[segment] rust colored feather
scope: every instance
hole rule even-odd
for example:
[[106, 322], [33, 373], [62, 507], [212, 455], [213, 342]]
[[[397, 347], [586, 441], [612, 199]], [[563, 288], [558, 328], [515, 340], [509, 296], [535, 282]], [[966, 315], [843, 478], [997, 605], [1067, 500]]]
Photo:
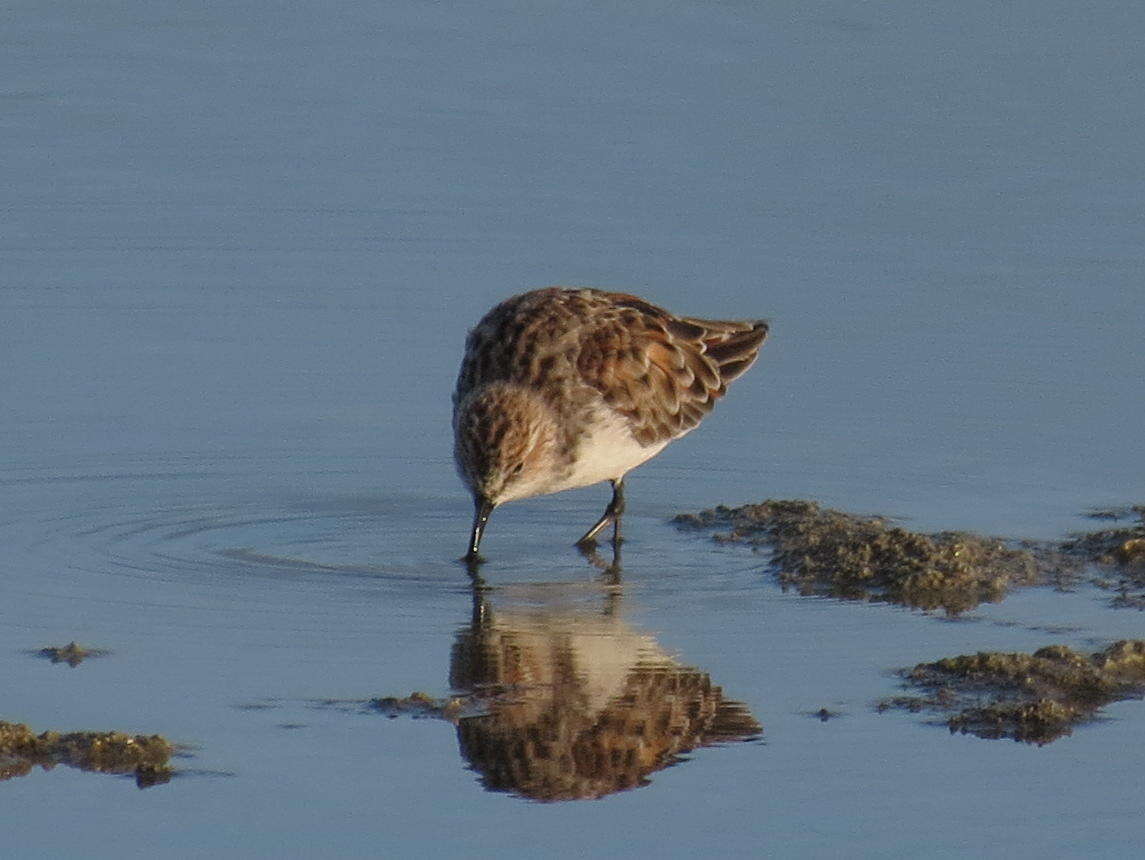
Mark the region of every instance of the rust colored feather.
[[585, 289], [551, 288], [526, 293], [509, 299], [492, 309], [470, 332], [454, 396], [455, 428], [473, 398], [501, 384], [518, 387], [544, 403], [560, 438], [555, 457], [570, 464], [575, 458], [582, 433], [602, 418], [600, 410], [606, 408], [621, 419], [641, 446], [659, 446], [693, 429], [725, 393], [727, 384], [752, 365], [769, 330], [764, 322], [716, 321], [678, 317], [636, 296]]
[[492, 310], [471, 333], [454, 400], [457, 405], [467, 392], [494, 382], [520, 383], [548, 393], [556, 410], [571, 421], [598, 397], [627, 421], [642, 444], [654, 445], [676, 437], [695, 427], [725, 393], [727, 383], [744, 372], [754, 361], [768, 330], [765, 322], [717, 321], [678, 317], [635, 296], [591, 290], [550, 288], [513, 297]]

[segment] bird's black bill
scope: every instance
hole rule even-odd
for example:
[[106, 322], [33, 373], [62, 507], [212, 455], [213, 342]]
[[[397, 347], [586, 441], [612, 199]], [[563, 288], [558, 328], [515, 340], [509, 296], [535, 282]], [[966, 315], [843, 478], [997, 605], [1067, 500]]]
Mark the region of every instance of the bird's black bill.
[[494, 507], [493, 503], [483, 496], [476, 496], [475, 501], [475, 511], [468, 551], [463, 560], [472, 563], [480, 561], [479, 548], [487, 521]]

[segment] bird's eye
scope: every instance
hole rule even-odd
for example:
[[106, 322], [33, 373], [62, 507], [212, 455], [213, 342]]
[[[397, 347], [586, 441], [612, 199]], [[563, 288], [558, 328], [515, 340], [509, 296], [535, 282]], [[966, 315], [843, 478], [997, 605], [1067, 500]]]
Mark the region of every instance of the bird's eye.
[[513, 476], [518, 475], [522, 472], [524, 464], [522, 463], [518, 463], [513, 467], [512, 472]]

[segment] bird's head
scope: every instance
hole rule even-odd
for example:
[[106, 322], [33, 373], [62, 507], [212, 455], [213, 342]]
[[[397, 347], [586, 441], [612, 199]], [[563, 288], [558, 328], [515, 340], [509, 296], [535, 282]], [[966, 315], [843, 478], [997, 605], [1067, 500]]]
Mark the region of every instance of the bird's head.
[[[557, 425], [548, 406], [537, 394], [525, 388], [507, 383], [494, 383], [469, 393], [456, 404], [454, 418], [455, 444], [454, 454], [460, 476], [473, 495], [482, 527], [493, 507], [502, 503], [546, 492], [545, 484], [551, 479], [551, 465], [559, 438]], [[479, 532], [471, 543], [471, 552], [475, 554], [480, 537]]]

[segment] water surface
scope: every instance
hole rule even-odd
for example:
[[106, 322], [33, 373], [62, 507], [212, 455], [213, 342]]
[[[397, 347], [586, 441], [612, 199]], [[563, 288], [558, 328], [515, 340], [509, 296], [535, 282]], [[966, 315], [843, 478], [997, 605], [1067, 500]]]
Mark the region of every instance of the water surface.
[[[896, 691], [894, 668], [979, 649], [1029, 650], [1056, 641], [1084, 650], [1144, 633], [1139, 613], [1110, 610], [1104, 592], [1024, 590], [953, 623], [920, 612], [784, 594], [764, 570], [764, 558], [673, 529], [672, 513], [771, 497], [813, 498], [847, 510], [901, 515], [909, 525], [1053, 540], [1085, 525], [1078, 512], [1145, 496], [1142, 273], [1142, 19], [1135, 3], [801, 3], [488, 4], [473, 8], [412, 4], [124, 3], [106, 5], [16, 4], [0, 38], [0, 392], [0, 533], [5, 543], [0, 662], [8, 693], [2, 718], [41, 730], [110, 729], [161, 734], [190, 747], [173, 781], [140, 792], [129, 779], [56, 767], [0, 785], [12, 856], [525, 855], [691, 855], [716, 845], [729, 854], [889, 856], [983, 853], [1118, 856], [1140, 843], [1141, 703], [1122, 702], [1064, 740], [1042, 747], [950, 735], [914, 714], [876, 714], [873, 702]], [[449, 396], [466, 328], [503, 296], [553, 282], [630, 289], [683, 314], [771, 318], [774, 337], [706, 425], [631, 476], [624, 565], [618, 586], [568, 546], [602, 510], [608, 490], [596, 487], [498, 509], [486, 538], [488, 592], [476, 595], [460, 566], [470, 508], [449, 461]], [[483, 638], [511, 644], [533, 670], [558, 662], [576, 700], [586, 726], [615, 720], [618, 695], [659, 714], [648, 691], [674, 673], [740, 706], [761, 731], [692, 748], [601, 799], [540, 803], [522, 790], [488, 791], [490, 766], [446, 719], [387, 718], [368, 701], [418, 690], [443, 698], [474, 681], [452, 664], [459, 646]], [[75, 640], [111, 652], [71, 669], [26, 653]], [[521, 701], [508, 719], [525, 732], [547, 713]], [[493, 628], [474, 627], [474, 602], [488, 601]]]

